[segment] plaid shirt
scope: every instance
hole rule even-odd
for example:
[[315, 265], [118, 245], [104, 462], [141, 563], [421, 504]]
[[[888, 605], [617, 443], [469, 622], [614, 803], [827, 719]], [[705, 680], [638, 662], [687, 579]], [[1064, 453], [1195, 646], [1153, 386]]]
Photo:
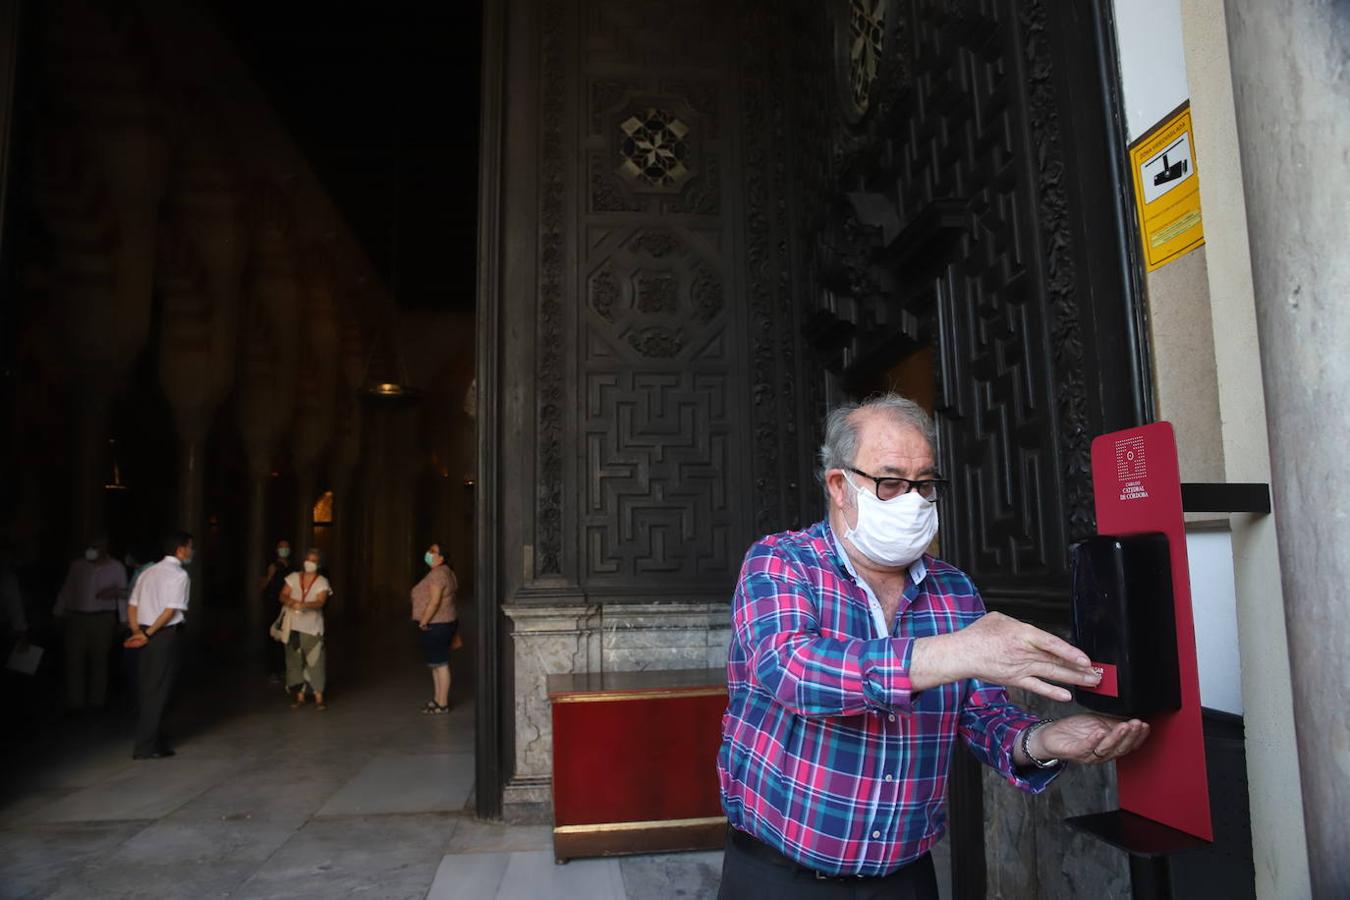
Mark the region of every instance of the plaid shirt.
[[826, 521], [804, 531], [771, 535], [753, 545], [745, 558], [732, 605], [732, 636], [728, 666], [729, 706], [724, 716], [718, 766], [723, 808], [730, 823], [808, 868], [830, 875], [881, 875], [891, 873], [927, 852], [946, 830], [944, 804], [949, 763], [958, 732], [976, 757], [1005, 775], [1012, 784], [1033, 794], [1044, 790], [1061, 769], [1021, 771], [1012, 761], [1014, 742], [1036, 718], [1009, 704], [1003, 687], [969, 679], [915, 693], [907, 675], [916, 638], [953, 632], [976, 621], [986, 610], [966, 574], [928, 555], [912, 565], [891, 636], [878, 638], [867, 588], [853, 576]]

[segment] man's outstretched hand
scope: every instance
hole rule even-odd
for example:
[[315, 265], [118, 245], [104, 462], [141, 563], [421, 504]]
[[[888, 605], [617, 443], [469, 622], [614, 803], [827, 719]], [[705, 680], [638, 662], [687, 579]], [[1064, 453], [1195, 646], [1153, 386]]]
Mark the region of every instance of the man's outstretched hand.
[[[1079, 714], [1057, 720], [1038, 729], [1029, 737], [1028, 746], [1032, 755], [1041, 760], [1056, 759], [1086, 764], [1100, 764], [1123, 756], [1138, 748], [1149, 735], [1149, 725], [1137, 719], [1122, 720], [1091, 714]], [[1023, 759], [1019, 739], [1014, 754], [1015, 761], [1020, 765], [1029, 765], [1031, 760]]]
[[919, 690], [969, 678], [974, 678], [1009, 687], [1016, 687], [1059, 701], [1068, 701], [1073, 697], [1068, 690], [1050, 683], [1095, 686], [1101, 678], [1082, 651], [1054, 635], [999, 613], [989, 613], [961, 631], [916, 640], [911, 659], [910, 678], [913, 689]]

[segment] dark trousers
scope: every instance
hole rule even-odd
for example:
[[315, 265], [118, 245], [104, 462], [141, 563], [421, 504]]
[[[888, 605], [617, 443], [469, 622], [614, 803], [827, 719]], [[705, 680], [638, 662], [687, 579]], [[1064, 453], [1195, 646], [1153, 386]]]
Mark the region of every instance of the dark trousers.
[[161, 727], [163, 715], [172, 693], [179, 669], [181, 654], [181, 627], [171, 626], [156, 633], [145, 646], [136, 651], [140, 654], [138, 677], [139, 713], [133, 755], [148, 755], [165, 749]]
[[913, 900], [938, 900], [939, 894], [931, 855], [926, 854], [898, 871], [887, 876], [822, 878], [745, 833], [729, 828], [725, 851], [719, 900], [799, 900]]
[[115, 611], [90, 613], [69, 613], [65, 626], [66, 706], [72, 710], [84, 709], [86, 705], [101, 709], [105, 705], [107, 692], [109, 655], [117, 633], [117, 621]]

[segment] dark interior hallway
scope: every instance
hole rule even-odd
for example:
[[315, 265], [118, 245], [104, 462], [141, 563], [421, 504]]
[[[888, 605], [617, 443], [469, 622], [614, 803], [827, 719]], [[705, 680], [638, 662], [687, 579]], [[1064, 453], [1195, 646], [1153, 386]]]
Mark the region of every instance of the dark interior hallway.
[[[411, 635], [399, 620], [384, 627], [335, 628], [330, 631], [330, 708], [293, 710], [278, 685], [268, 683], [256, 658], [200, 639], [206, 628], [199, 629], [169, 724], [177, 755], [165, 760], [131, 761], [132, 710], [127, 696], [119, 695], [106, 712], [75, 718], [55, 712], [5, 732], [3, 762], [7, 775], [0, 798], [0, 897], [407, 897], [705, 897], [715, 895], [720, 854], [688, 854], [554, 864], [548, 826], [512, 826], [473, 818], [473, 742], [472, 635], [452, 662], [456, 673], [449, 716], [420, 715], [430, 686]], [[42, 693], [59, 706], [59, 682]], [[15, 695], [9, 692], [8, 709], [16, 713]]]

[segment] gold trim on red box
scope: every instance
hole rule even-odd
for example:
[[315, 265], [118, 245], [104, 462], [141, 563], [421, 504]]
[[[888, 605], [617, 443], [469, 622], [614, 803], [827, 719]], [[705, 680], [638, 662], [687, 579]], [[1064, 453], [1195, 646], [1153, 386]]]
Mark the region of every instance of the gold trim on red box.
[[662, 699], [713, 696], [725, 696], [727, 692], [724, 686], [681, 689], [661, 689], [646, 691], [631, 691], [604, 693], [564, 693], [549, 698], [553, 704], [567, 703], [604, 702], [657, 698]]
[[589, 824], [585, 825], [563, 825], [553, 827], [554, 834], [573, 834], [632, 831], [655, 829], [707, 827], [726, 823], [725, 815], [710, 817], [682, 819]]

